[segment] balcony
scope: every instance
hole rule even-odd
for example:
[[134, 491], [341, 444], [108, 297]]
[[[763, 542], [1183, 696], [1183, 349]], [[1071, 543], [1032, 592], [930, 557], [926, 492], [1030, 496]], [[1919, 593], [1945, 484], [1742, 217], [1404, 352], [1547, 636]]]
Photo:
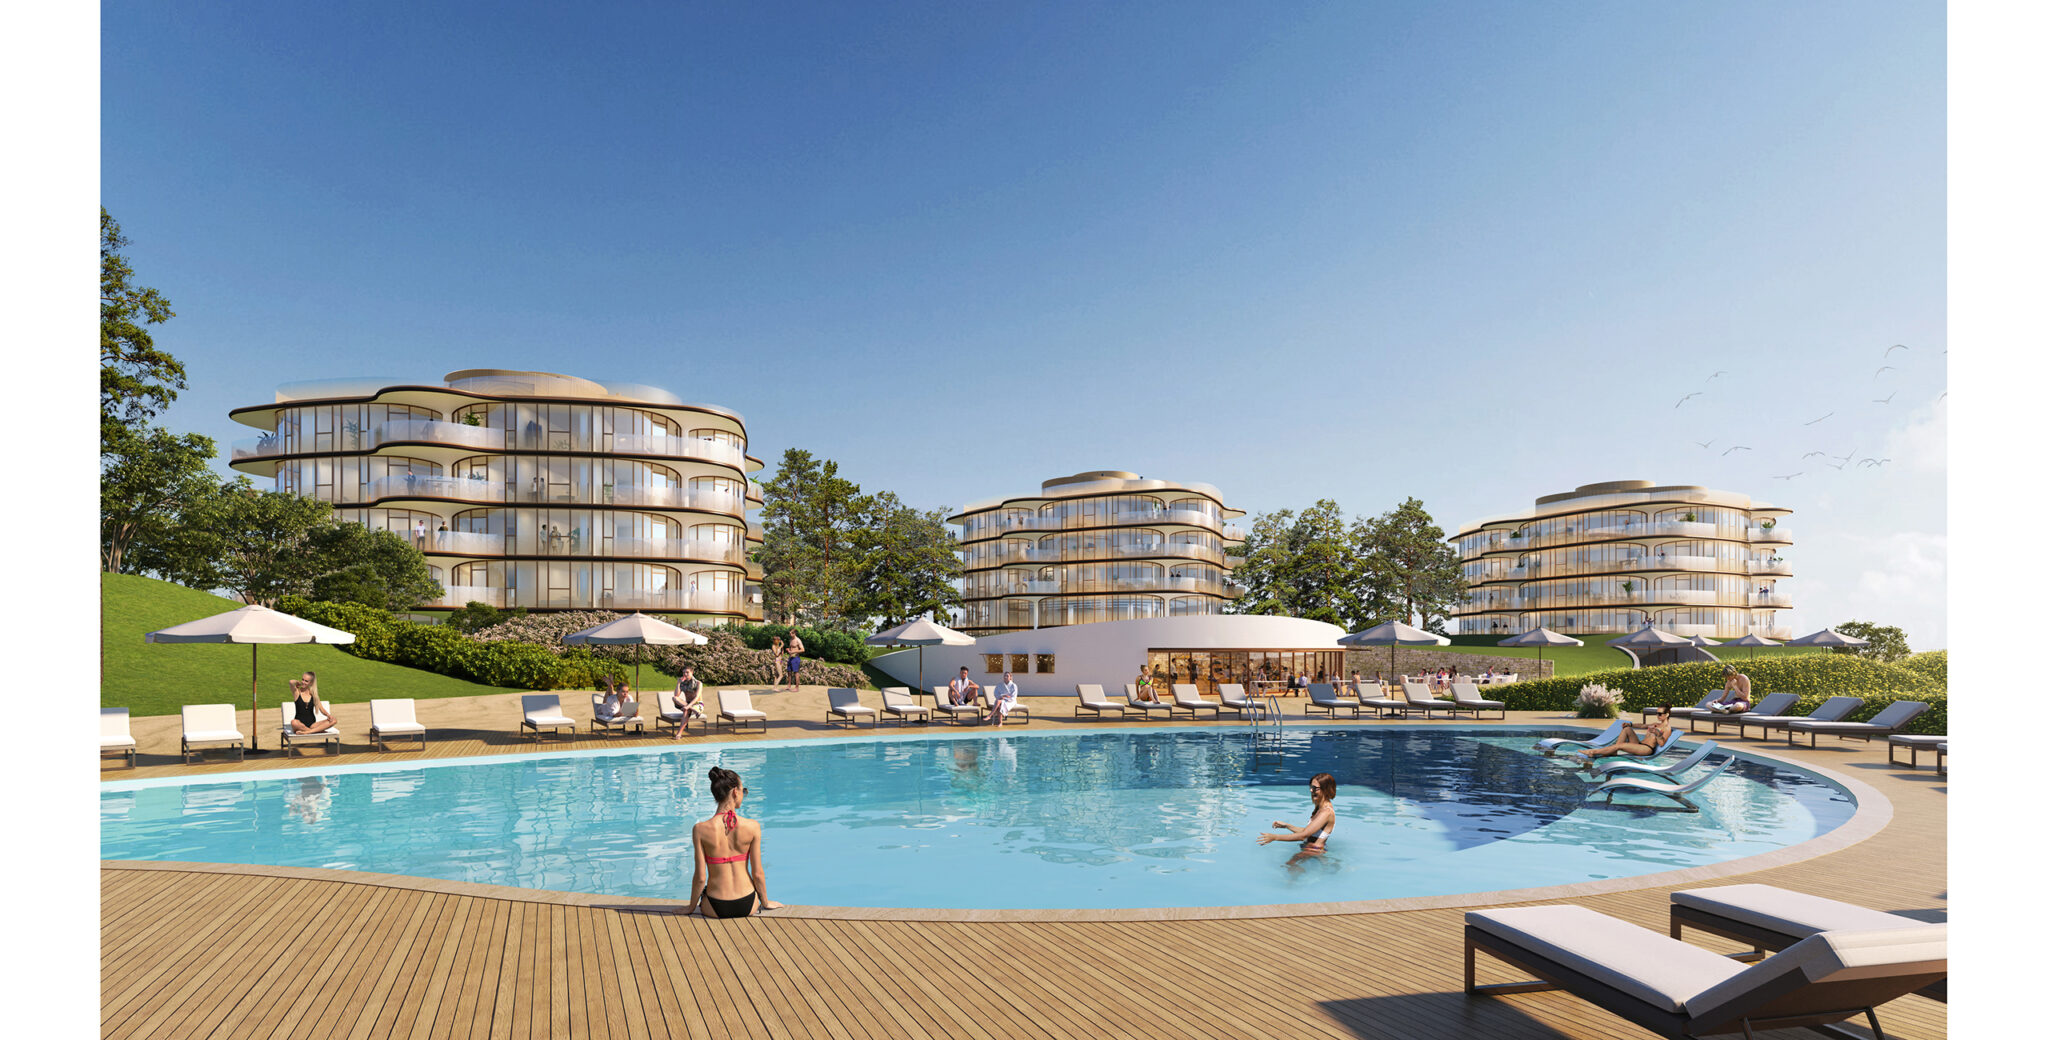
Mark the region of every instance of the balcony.
[[1132, 511], [1076, 515], [1064, 517], [1040, 516], [1005, 517], [993, 524], [979, 525], [962, 536], [977, 539], [1024, 531], [1051, 531], [1151, 524], [1195, 526], [1222, 533], [1226, 539], [1242, 540], [1242, 532], [1235, 527], [1223, 525], [1214, 515], [1195, 510], [1170, 510]]
[[1748, 604], [1753, 607], [1781, 609], [1788, 609], [1791, 605], [1789, 597], [1782, 593], [1776, 592], [1757, 592], [1749, 594]]
[[1750, 575], [1761, 575], [1789, 576], [1792, 572], [1789, 564], [1781, 559], [1771, 559], [1767, 560], [1747, 560], [1747, 570]]
[[1753, 542], [1780, 542], [1789, 544], [1792, 540], [1789, 536], [1783, 523], [1779, 523], [1769, 527], [1753, 526], [1748, 529], [1748, 539]]
[[444, 593], [440, 598], [427, 604], [427, 606], [459, 608], [472, 601], [480, 602], [493, 607], [504, 607], [505, 589], [492, 587], [450, 585], [444, 587]]
[[433, 476], [406, 474], [380, 478], [371, 482], [365, 502], [391, 498], [429, 498], [481, 503], [503, 503], [508, 499], [503, 484], [484, 478]]
[[1653, 589], [1648, 592], [1648, 602], [1663, 604], [1700, 605], [1712, 606], [1719, 602], [1718, 592], [1711, 590], [1677, 589]]
[[431, 553], [443, 553], [461, 555], [503, 555], [506, 540], [502, 534], [461, 531], [437, 531], [429, 532], [425, 551]]
[[239, 439], [232, 442], [230, 463], [275, 458], [282, 454], [280, 438], [273, 434], [267, 434], [256, 437]]
[[736, 445], [696, 437], [676, 436], [615, 435], [612, 439], [612, 451], [617, 454], [643, 455], [704, 461], [744, 470], [745, 460], [743, 448]]
[[380, 447], [387, 444], [421, 442], [496, 453], [505, 451], [506, 436], [502, 430], [456, 422], [417, 420], [397, 420], [380, 424], [374, 428], [370, 442], [372, 447]]
[[703, 511], [732, 516], [742, 516], [744, 503], [738, 495], [699, 488], [606, 485], [593, 489], [552, 485], [542, 490], [512, 490], [488, 478], [433, 476], [407, 474], [380, 478], [369, 484], [368, 501], [396, 498], [427, 498], [481, 503], [550, 506], [580, 505], [633, 506], [659, 509]]
[[1713, 572], [1733, 568], [1732, 564], [1724, 564], [1715, 556], [1673, 555], [1661, 554], [1647, 555], [1635, 565], [1637, 569], [1648, 570], [1680, 570]]
[[981, 567], [1060, 564], [1138, 558], [1180, 558], [1201, 560], [1222, 565], [1226, 556], [1219, 550], [1200, 545], [1159, 543], [1139, 546], [1125, 545], [1066, 550], [1033, 548], [984, 553], [972, 557], [968, 566]]

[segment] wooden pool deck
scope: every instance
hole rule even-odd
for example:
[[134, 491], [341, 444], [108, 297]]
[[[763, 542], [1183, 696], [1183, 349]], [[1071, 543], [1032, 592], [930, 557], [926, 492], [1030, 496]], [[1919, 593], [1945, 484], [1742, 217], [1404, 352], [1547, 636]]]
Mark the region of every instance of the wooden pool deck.
[[[1356, 1038], [1639, 1038], [1652, 1034], [1560, 992], [1469, 999], [1462, 992], [1462, 908], [1192, 920], [876, 920], [771, 914], [733, 922], [681, 918], [648, 901], [580, 898], [340, 872], [102, 864], [101, 1035], [125, 1038], [829, 1038], [1232, 1038], [1253, 1036]], [[1769, 750], [1861, 780], [1891, 802], [1893, 817], [1878, 833], [1847, 848], [1707, 884], [1757, 881], [1937, 921], [1947, 918], [1946, 778], [1887, 765], [1884, 745], [1823, 739], [1819, 750], [1787, 749], [1781, 737]], [[520, 753], [535, 746], [516, 737], [516, 696], [420, 702], [421, 721], [437, 734], [425, 752], [369, 753], [366, 705], [339, 706], [348, 763]], [[135, 720], [143, 752], [138, 769], [102, 768], [106, 780], [316, 765], [321, 754], [177, 765], [175, 718]], [[1670, 890], [1666, 885], [1564, 899], [1664, 932]], [[757, 699], [776, 718], [770, 739], [826, 735], [820, 690]], [[1913, 995], [1879, 1009], [1887, 1034], [1918, 1040], [1947, 1036], [1946, 1005]], [[1509, 725], [1566, 723], [1552, 713], [1516, 713]], [[655, 743], [581, 736], [572, 747]], [[1737, 946], [1689, 931], [1687, 941], [1732, 952]], [[1482, 982], [1511, 977], [1482, 958]], [[1059, 717], [1040, 717], [1034, 731], [1072, 725]], [[1766, 748], [1762, 740], [1722, 739], [1733, 748]], [[1041, 716], [1065, 716], [1049, 699]]]

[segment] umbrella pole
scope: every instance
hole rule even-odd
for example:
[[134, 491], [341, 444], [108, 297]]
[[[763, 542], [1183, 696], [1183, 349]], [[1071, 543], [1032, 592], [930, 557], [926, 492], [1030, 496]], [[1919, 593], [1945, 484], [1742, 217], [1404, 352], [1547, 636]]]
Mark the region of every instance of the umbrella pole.
[[249, 751], [253, 754], [262, 754], [260, 743], [259, 703], [257, 657], [258, 644], [251, 643], [251, 695], [252, 717]]

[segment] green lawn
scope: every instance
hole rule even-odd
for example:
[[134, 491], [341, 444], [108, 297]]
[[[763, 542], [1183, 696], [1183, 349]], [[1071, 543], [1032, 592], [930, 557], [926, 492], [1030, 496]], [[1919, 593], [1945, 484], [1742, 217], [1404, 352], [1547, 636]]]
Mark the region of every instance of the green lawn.
[[[1554, 662], [1554, 675], [1560, 677], [1577, 675], [1632, 666], [1628, 655], [1606, 645], [1607, 640], [1619, 637], [1622, 633], [1574, 636], [1584, 641], [1585, 646], [1544, 648], [1542, 658]], [[1453, 645], [1436, 649], [1442, 651], [1535, 659], [1539, 655], [1535, 649], [1499, 647], [1497, 636], [1475, 636], [1452, 636]], [[1829, 652], [1823, 648], [1795, 647], [1742, 648], [1712, 647], [1707, 649], [1725, 662], [1740, 664], [1753, 652], [1759, 657], [1779, 655]]]
[[[246, 710], [250, 699], [250, 646], [243, 645], [187, 644], [147, 644], [143, 634], [237, 608], [241, 604], [214, 595], [139, 576], [102, 574], [102, 707], [128, 707], [134, 716], [177, 714], [183, 704], [227, 702]], [[286, 681], [309, 669], [318, 672], [322, 697], [341, 704], [390, 697], [423, 699], [499, 693], [506, 691], [415, 669], [357, 659], [330, 645], [263, 645], [256, 650], [263, 712], [274, 712], [276, 704], [292, 697]]]

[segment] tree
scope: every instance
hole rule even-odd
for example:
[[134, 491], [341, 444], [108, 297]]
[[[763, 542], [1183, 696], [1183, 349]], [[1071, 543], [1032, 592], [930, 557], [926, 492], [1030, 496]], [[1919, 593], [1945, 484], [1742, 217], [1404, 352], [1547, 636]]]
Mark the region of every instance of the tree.
[[837, 476], [837, 462], [815, 459], [807, 450], [787, 449], [775, 477], [763, 484], [763, 546], [755, 555], [763, 570], [762, 587], [765, 613], [788, 623], [837, 624], [852, 596], [849, 561], [852, 534], [862, 513], [859, 485]]
[[108, 451], [108, 437], [120, 427], [137, 428], [170, 404], [185, 385], [185, 366], [169, 354], [156, 348], [146, 326], [159, 324], [175, 316], [167, 299], [156, 289], [132, 285], [133, 269], [120, 251], [129, 244], [118, 224], [102, 207], [101, 220], [101, 358], [102, 454]]
[[1298, 514], [1286, 509], [1256, 517], [1232, 574], [1245, 592], [1230, 608], [1235, 613], [1293, 616], [1325, 621], [1345, 628], [1360, 627], [1373, 610], [1370, 586], [1364, 581], [1363, 522], [1346, 525], [1339, 505], [1325, 498]]
[[947, 607], [961, 604], [961, 593], [954, 583], [962, 569], [955, 542], [945, 526], [946, 510], [920, 511], [903, 504], [894, 493], [885, 491], [859, 499], [859, 514], [852, 540], [850, 583], [854, 592], [845, 609], [847, 618], [873, 621], [877, 627], [886, 628], [929, 614], [939, 617]]
[[309, 584], [312, 600], [359, 603], [391, 612], [403, 612], [442, 595], [442, 586], [434, 579], [421, 551], [409, 540], [388, 530], [374, 530], [346, 521], [315, 530], [308, 540], [307, 550], [317, 559], [320, 572]]
[[209, 464], [216, 454], [212, 439], [196, 434], [175, 435], [158, 426], [143, 433], [122, 424], [102, 425], [101, 532], [102, 570], [112, 573], [136, 573], [129, 554], [137, 545], [158, 546], [179, 530], [178, 516], [193, 502], [209, 497], [220, 485]]
[[1862, 647], [1836, 647], [1835, 653], [1863, 656], [1887, 663], [1901, 660], [1912, 653], [1902, 628], [1852, 620], [1835, 626], [1834, 630], [1839, 633], [1867, 640], [1869, 645]]
[[1457, 554], [1419, 500], [1412, 497], [1368, 523], [1364, 532], [1367, 544], [1366, 567], [1374, 595], [1398, 607], [1398, 620], [1408, 623], [1419, 617], [1424, 628], [1442, 634], [1451, 608], [1464, 599], [1467, 589]]
[[194, 520], [207, 526], [221, 538], [219, 587], [232, 592], [244, 602], [274, 607], [283, 596], [310, 594], [314, 579], [331, 570], [324, 555], [313, 550], [315, 536], [333, 522], [330, 504], [289, 493], [249, 489], [223, 497], [219, 504]]

